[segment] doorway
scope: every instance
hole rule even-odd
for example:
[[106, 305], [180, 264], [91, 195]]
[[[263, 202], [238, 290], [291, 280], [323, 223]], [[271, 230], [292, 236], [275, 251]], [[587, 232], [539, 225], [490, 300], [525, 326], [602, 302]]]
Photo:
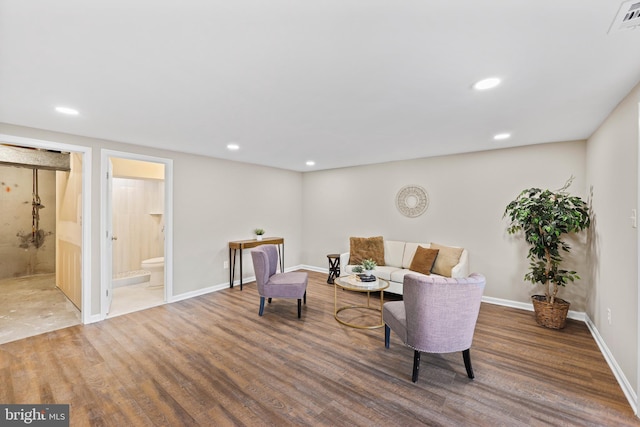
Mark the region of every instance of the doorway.
[[[91, 148], [0, 134], [2, 172], [3, 210], [12, 210], [2, 214], [6, 231], [0, 240], [2, 256], [2, 288], [0, 292], [3, 308], [9, 313], [1, 315], [4, 323], [2, 343], [82, 323], [90, 323], [90, 290], [89, 286], [90, 218], [88, 211], [91, 196], [85, 197], [85, 189], [90, 186]], [[66, 159], [66, 166], [55, 163], [62, 158]], [[52, 156], [58, 159], [43, 159]]]
[[103, 231], [102, 235], [103, 260], [101, 316], [106, 318], [141, 310], [168, 302], [172, 293], [171, 272], [172, 257], [170, 249], [171, 235], [171, 175], [172, 160], [109, 150], [102, 150], [103, 180]]

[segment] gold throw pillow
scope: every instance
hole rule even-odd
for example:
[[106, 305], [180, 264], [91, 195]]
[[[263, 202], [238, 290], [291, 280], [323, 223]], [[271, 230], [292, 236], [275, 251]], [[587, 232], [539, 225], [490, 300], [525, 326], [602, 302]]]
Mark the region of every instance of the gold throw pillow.
[[437, 258], [440, 249], [435, 249], [425, 248], [421, 246], [418, 246], [415, 254], [410, 265], [409, 269], [426, 275], [430, 275], [433, 265]]
[[384, 266], [384, 243], [382, 235], [381, 236], [366, 238], [358, 237], [350, 237], [350, 257], [349, 264], [354, 265], [360, 265], [364, 259], [373, 259], [378, 266]]

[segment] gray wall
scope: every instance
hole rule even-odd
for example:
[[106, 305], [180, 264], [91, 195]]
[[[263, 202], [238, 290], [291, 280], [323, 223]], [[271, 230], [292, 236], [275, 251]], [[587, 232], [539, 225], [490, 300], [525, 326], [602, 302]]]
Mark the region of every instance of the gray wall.
[[[92, 256], [92, 313], [99, 313], [100, 251], [99, 243], [100, 203], [100, 147], [174, 159], [174, 290], [176, 295], [224, 283], [229, 272], [221, 267], [227, 257], [227, 241], [251, 237], [253, 227], [266, 228], [267, 234], [286, 237], [286, 266], [305, 265], [327, 268], [326, 253], [348, 251], [348, 237], [382, 235], [387, 239], [433, 242], [463, 246], [469, 250], [471, 271], [483, 272], [488, 278], [485, 296], [523, 302], [541, 289], [522, 281], [528, 265], [525, 258], [527, 248], [522, 239], [506, 235], [506, 221], [502, 217], [504, 208], [522, 189], [534, 186], [556, 189], [572, 174], [576, 178], [570, 192], [586, 198], [593, 187], [594, 227], [575, 241], [575, 256], [567, 263], [584, 278], [563, 290], [561, 296], [571, 302], [573, 311], [587, 311], [633, 389], [637, 391], [638, 343], [637, 230], [629, 228], [631, 209], [637, 209], [638, 177], [638, 106], [640, 90], [637, 86], [588, 141], [574, 141], [315, 172], [305, 174], [112, 142], [0, 124], [0, 133], [93, 147]], [[401, 187], [409, 184], [422, 185], [429, 192], [430, 206], [424, 215], [412, 219], [401, 216], [395, 208], [395, 195]], [[607, 307], [612, 310], [612, 325], [606, 319]]]
[[[91, 315], [100, 314], [100, 277], [101, 272], [100, 223], [101, 208], [100, 189], [101, 160], [100, 149], [107, 149], [173, 159], [174, 189], [174, 215], [173, 245], [174, 263], [173, 292], [175, 296], [228, 282], [229, 269], [223, 269], [223, 262], [228, 259], [228, 240], [253, 239], [252, 230], [257, 227], [264, 228], [269, 236], [279, 236], [285, 238], [285, 268], [301, 264], [301, 212], [302, 178], [301, 173], [120, 143], [9, 125], [0, 123], [0, 133], [92, 148], [91, 263]], [[250, 258], [246, 257], [245, 276], [252, 274]]]
[[[174, 253], [175, 285], [180, 284], [180, 292], [193, 291], [206, 286], [228, 282], [228, 270], [222, 270], [223, 262], [228, 260], [228, 240], [253, 239], [253, 228], [264, 228], [267, 236], [279, 236], [285, 238], [285, 267], [300, 265], [302, 215], [301, 211], [302, 173], [203, 157], [174, 154]], [[245, 250], [245, 275], [251, 274], [251, 258]]]
[[[587, 312], [637, 394], [638, 356], [638, 249], [637, 228], [632, 228], [630, 217], [633, 209], [638, 209], [638, 162], [640, 85], [638, 85], [618, 106], [588, 141], [587, 157], [588, 185], [593, 187], [593, 202], [595, 233], [593, 240], [591, 282]], [[611, 325], [607, 318], [607, 309], [611, 309]]]
[[[585, 196], [585, 167], [586, 141], [575, 141], [398, 162], [308, 173], [303, 175], [303, 263], [315, 266], [327, 266], [326, 254], [333, 252], [347, 252], [349, 248], [349, 236], [369, 236], [382, 235], [385, 239], [418, 242], [434, 242], [446, 245], [462, 246], [469, 250], [470, 271], [484, 273], [487, 277], [486, 296], [528, 303], [530, 295], [541, 292], [542, 288], [524, 282], [523, 278], [528, 266], [524, 239], [507, 235], [506, 230], [507, 221], [502, 218], [504, 208], [523, 189], [533, 187], [557, 189], [572, 175], [576, 178], [571, 188], [573, 194]], [[407, 218], [399, 213], [395, 205], [396, 193], [404, 186], [410, 184], [421, 185], [429, 194], [430, 203], [426, 213], [416, 218]], [[572, 310], [585, 311], [586, 285], [581, 281], [563, 290], [562, 297], [572, 302]], [[567, 265], [582, 273], [586, 268], [585, 261], [572, 259]]]

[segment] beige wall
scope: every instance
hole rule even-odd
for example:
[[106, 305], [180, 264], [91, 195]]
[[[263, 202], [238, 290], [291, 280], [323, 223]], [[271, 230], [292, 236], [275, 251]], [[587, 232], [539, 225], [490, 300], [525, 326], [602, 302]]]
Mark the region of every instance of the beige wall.
[[56, 200], [56, 249], [56, 284], [78, 308], [82, 310], [82, 281], [81, 276], [82, 254], [82, 158], [80, 153], [72, 153], [70, 157], [71, 171], [67, 172], [57, 171], [56, 176], [57, 195]]
[[[348, 236], [382, 235], [388, 239], [435, 242], [464, 246], [469, 250], [471, 271], [483, 272], [488, 278], [485, 296], [523, 302], [541, 289], [524, 283], [523, 276], [527, 269], [526, 246], [522, 239], [506, 235], [506, 221], [502, 217], [504, 208], [522, 189], [534, 186], [556, 189], [571, 175], [576, 176], [571, 193], [586, 197], [593, 186], [594, 227], [574, 242], [576, 255], [567, 266], [577, 270], [584, 278], [563, 290], [561, 296], [571, 301], [573, 310], [588, 312], [624, 374], [636, 390], [638, 355], [637, 230], [629, 227], [630, 210], [637, 208], [638, 108], [640, 89], [636, 88], [588, 141], [574, 141], [315, 172], [303, 174], [270, 168], [0, 124], [0, 133], [93, 147], [92, 216], [92, 313], [99, 313], [100, 253], [100, 157], [99, 148], [105, 148], [173, 159], [174, 177], [174, 295], [227, 282], [229, 272], [221, 267], [227, 259], [227, 241], [250, 238], [252, 228], [265, 227], [268, 236], [283, 236], [286, 241], [286, 266], [303, 264], [327, 268], [326, 253], [348, 251]], [[430, 206], [424, 215], [412, 219], [401, 216], [395, 208], [395, 195], [401, 187], [409, 184], [422, 185], [429, 192]], [[612, 309], [612, 326], [606, 320], [606, 308]], [[578, 261], [585, 250], [588, 261]]]
[[[222, 270], [223, 262], [228, 260], [228, 241], [254, 238], [252, 230], [259, 227], [266, 229], [266, 236], [279, 236], [285, 238], [285, 267], [294, 266], [301, 264], [301, 206], [302, 182], [301, 173], [241, 163], [202, 157], [186, 156], [174, 156], [174, 259], [175, 277], [188, 277], [190, 281], [180, 284], [183, 291], [196, 290], [210, 284], [213, 272], [216, 284], [228, 282], [228, 270]], [[252, 275], [250, 254], [245, 250], [245, 275]]]
[[113, 172], [112, 189], [112, 215], [113, 233], [117, 238], [113, 243], [112, 269], [114, 278], [119, 274], [141, 269], [142, 260], [164, 256], [164, 247], [165, 243], [164, 234], [165, 227], [164, 218], [164, 204], [165, 188], [164, 184], [165, 164], [113, 157], [110, 157]]
[[126, 178], [132, 178], [164, 180], [165, 172], [164, 164], [128, 159], [120, 158], [112, 158], [113, 174], [115, 177]]
[[122, 273], [140, 270], [142, 261], [147, 259], [164, 256], [164, 231], [165, 227], [162, 209], [164, 194], [164, 182], [158, 180], [121, 178], [117, 177], [114, 166], [114, 177], [112, 181], [112, 217], [113, 233], [118, 239], [113, 242], [113, 276]]
[[[173, 159], [174, 192], [173, 209], [174, 220], [173, 239], [174, 267], [173, 286], [174, 296], [212, 286], [228, 283], [229, 270], [223, 268], [223, 262], [228, 259], [228, 241], [252, 238], [252, 230], [257, 227], [265, 228], [268, 236], [280, 236], [285, 238], [285, 267], [301, 264], [301, 206], [302, 182], [301, 173], [125, 144], [4, 124], [0, 124], [0, 133], [92, 148], [91, 257], [91, 315], [100, 314], [100, 224], [101, 206], [100, 193], [101, 149], [107, 149]], [[247, 267], [244, 276], [251, 275], [251, 269]], [[247, 264], [251, 264], [249, 256]]]
[[[587, 158], [588, 186], [593, 186], [594, 230], [592, 282], [587, 311], [625, 375], [637, 393], [638, 341], [638, 271], [637, 228], [632, 228], [630, 218], [633, 209], [638, 208], [638, 161], [640, 84], [624, 99], [588, 141]], [[607, 308], [611, 309], [611, 325], [607, 319]]]
[[[526, 255], [527, 248], [523, 239], [506, 235], [506, 221], [502, 217], [505, 206], [523, 189], [536, 186], [554, 189], [560, 188], [571, 175], [576, 178], [570, 190], [577, 195], [584, 196], [586, 142], [576, 141], [473, 153], [307, 173], [303, 177], [304, 186], [303, 207], [303, 262], [310, 265], [327, 267], [326, 254], [334, 252], [348, 252], [348, 236], [366, 236], [383, 235], [386, 239], [419, 242], [431, 242], [466, 247], [470, 254], [470, 271], [484, 273], [487, 277], [485, 296], [528, 303], [530, 295], [541, 292], [542, 288], [525, 283], [523, 278], [528, 266]], [[396, 210], [395, 197], [399, 189], [408, 184], [420, 185], [428, 191], [430, 202], [428, 209], [422, 216], [415, 218], [404, 217]], [[572, 303], [572, 310], [584, 311], [586, 288], [584, 283], [578, 282], [561, 294]], [[583, 262], [574, 262], [567, 264], [580, 272], [586, 270]]]

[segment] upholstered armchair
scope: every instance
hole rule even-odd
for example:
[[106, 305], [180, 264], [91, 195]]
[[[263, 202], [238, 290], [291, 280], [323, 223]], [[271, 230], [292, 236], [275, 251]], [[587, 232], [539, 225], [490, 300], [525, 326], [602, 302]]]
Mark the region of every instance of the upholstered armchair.
[[413, 383], [418, 380], [421, 352], [434, 353], [448, 353], [461, 351], [467, 374], [470, 379], [474, 378], [470, 355], [470, 349], [479, 312], [482, 296], [486, 281], [484, 276], [475, 273], [466, 278], [448, 278], [436, 276], [420, 276], [412, 274], [405, 275], [403, 301], [386, 302], [383, 307], [383, 317], [385, 324], [385, 347], [389, 348], [391, 330], [393, 330], [405, 344], [414, 349], [414, 360], [412, 378]]
[[298, 304], [298, 318], [301, 318], [301, 303], [303, 299], [306, 305], [306, 290], [308, 279], [308, 274], [304, 272], [296, 272], [276, 273], [278, 262], [278, 253], [276, 245], [261, 245], [251, 250], [251, 253], [260, 301], [259, 316], [263, 315], [265, 299], [267, 297], [270, 304], [273, 298], [297, 298]]

